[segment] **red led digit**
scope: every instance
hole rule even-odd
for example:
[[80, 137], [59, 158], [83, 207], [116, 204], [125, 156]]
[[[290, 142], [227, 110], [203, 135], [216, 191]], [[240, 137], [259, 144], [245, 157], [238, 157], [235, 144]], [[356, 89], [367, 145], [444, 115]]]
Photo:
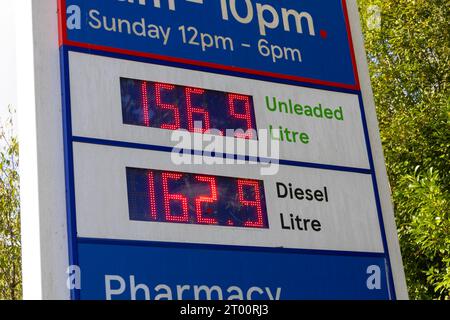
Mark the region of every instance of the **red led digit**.
[[144, 125], [148, 127], [150, 126], [149, 106], [148, 97], [148, 92], [147, 83], [146, 81], [142, 81], [141, 86], [141, 96], [142, 104], [144, 119]]
[[148, 171], [147, 175], [148, 187], [149, 209], [150, 207], [150, 216], [153, 220], [157, 220], [157, 211], [156, 206], [155, 193], [154, 176], [152, 171]]
[[176, 86], [172, 85], [159, 83], [155, 83], [156, 101], [156, 103], [158, 107], [164, 109], [173, 111], [174, 123], [170, 124], [161, 124], [161, 129], [176, 130], [180, 128], [180, 115], [178, 107], [174, 105], [165, 103], [162, 102], [161, 93], [162, 90], [174, 90]]
[[[178, 180], [182, 178], [184, 174], [178, 173], [174, 173], [162, 172], [162, 180], [164, 197], [164, 201], [165, 213], [166, 221], [173, 222], [187, 223], [189, 220], [188, 205], [188, 201], [186, 197], [180, 194], [173, 194], [169, 192], [169, 180]], [[172, 214], [170, 206], [171, 201], [177, 201], [181, 202], [182, 208], [182, 215], [176, 215]]]
[[[195, 95], [200, 95], [204, 94], [205, 90], [201, 89], [193, 88], [185, 88], [186, 101], [188, 118], [188, 128], [190, 132], [194, 132], [203, 133], [210, 129], [210, 117], [208, 112], [204, 109], [198, 107], [194, 107], [192, 103], [192, 95], [197, 94]], [[194, 123], [194, 114], [198, 114], [202, 115], [203, 119], [203, 129], [195, 128]]]
[[211, 192], [210, 191], [210, 196], [200, 196], [195, 199], [196, 209], [196, 214], [198, 223], [207, 224], [218, 224], [218, 219], [205, 217], [202, 211], [202, 203], [215, 203], [218, 199], [217, 187], [216, 178], [212, 177], [204, 176], [196, 176], [195, 178], [197, 181], [209, 183]]
[[[256, 214], [257, 216], [256, 221], [246, 221], [243, 225], [247, 227], [262, 228], [264, 227], [263, 212], [261, 204], [261, 198], [259, 182], [252, 180], [244, 180], [240, 179], [238, 182], [238, 190], [239, 200], [242, 206], [253, 207], [256, 209]], [[245, 199], [244, 192], [244, 187], [250, 187], [254, 189], [255, 199], [251, 200]]]
[[[228, 100], [230, 115], [237, 119], [246, 121], [247, 126], [246, 131], [249, 129], [254, 129], [251, 113], [250, 97], [236, 94], [228, 94]], [[237, 138], [249, 139], [253, 139], [253, 130], [245, 133], [236, 133]], [[243, 101], [244, 105], [245, 113], [237, 113], [236, 108], [235, 101]]]
[[252, 179], [218, 176], [190, 173], [163, 171], [152, 169], [126, 168], [127, 178], [129, 217], [131, 221], [140, 221], [178, 223], [251, 228], [268, 228], [268, 222], [264, 192], [263, 181]]

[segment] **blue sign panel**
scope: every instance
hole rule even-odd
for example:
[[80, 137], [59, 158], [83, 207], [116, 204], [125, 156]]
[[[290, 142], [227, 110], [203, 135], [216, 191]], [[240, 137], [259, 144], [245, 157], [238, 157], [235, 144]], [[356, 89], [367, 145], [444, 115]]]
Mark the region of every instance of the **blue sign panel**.
[[261, 250], [249, 251], [236, 248], [216, 248], [208, 246], [192, 248], [188, 245], [174, 244], [133, 245], [122, 242], [109, 244], [100, 240], [94, 241], [80, 239], [79, 252], [80, 267], [83, 271], [81, 294], [82, 299], [115, 299], [180, 300], [285, 300], [308, 299], [389, 299], [384, 257], [343, 256], [323, 255], [281, 251], [275, 252]]
[[[363, 102], [358, 80], [345, 0], [59, 0], [63, 114], [69, 253], [70, 264], [81, 269], [81, 287], [74, 286], [71, 291], [72, 299], [92, 299], [203, 300], [396, 299]], [[267, 240], [255, 231], [280, 231], [274, 239], [285, 241], [284, 233], [315, 232], [311, 243], [329, 240], [318, 232], [345, 232], [331, 225], [340, 219], [347, 219], [346, 210], [332, 208], [328, 201], [328, 189], [331, 202], [357, 202], [349, 189], [345, 196], [338, 196], [318, 178], [319, 186], [295, 186], [287, 180], [265, 185], [262, 179], [213, 173], [209, 175], [175, 170], [160, 160], [157, 166], [128, 164], [128, 158], [141, 161], [160, 158], [158, 153], [173, 151], [163, 141], [151, 142], [133, 138], [145, 133], [151, 135], [161, 130], [185, 130], [192, 133], [202, 133], [209, 129], [219, 129], [219, 134], [229, 129], [257, 129], [257, 106], [263, 101], [235, 90], [198, 85], [170, 79], [149, 79], [140, 68], [144, 63], [169, 66], [187, 73], [186, 68], [204, 71], [196, 74], [208, 83], [208, 73], [223, 73], [245, 78], [313, 87], [321, 111], [319, 96], [330, 90], [351, 96], [360, 103], [361, 115], [347, 123], [361, 121], [371, 169], [321, 164], [321, 155], [312, 163], [278, 159], [285, 166], [364, 174], [371, 179], [368, 197], [374, 197], [373, 216], [377, 213], [382, 240], [364, 233], [364, 239], [372, 243], [366, 248], [347, 248], [342, 242], [331, 251], [327, 244], [311, 246], [293, 235], [294, 247]], [[102, 183], [91, 186], [93, 192], [121, 184], [120, 192], [83, 198], [80, 191], [89, 186], [79, 178], [88, 176], [86, 169], [95, 157], [101, 160], [109, 148], [120, 149], [127, 156], [113, 159], [114, 166], [88, 178]], [[330, 223], [322, 226], [315, 217], [321, 210], [304, 212], [300, 204], [301, 215], [291, 211], [286, 203], [292, 200], [306, 201], [329, 208]], [[82, 130], [79, 125], [87, 117], [81, 110], [87, 105], [102, 111], [96, 131]], [[103, 85], [85, 94], [79, 83], [90, 77]], [[208, 236], [207, 232], [234, 232], [233, 228], [240, 228], [236, 234], [218, 241]], [[119, 70], [116, 79], [104, 72], [95, 72], [97, 63]], [[274, 96], [274, 105], [286, 110], [294, 103]], [[285, 135], [301, 136], [302, 121], [297, 128], [284, 128]], [[237, 133], [233, 138], [255, 140], [260, 134]], [[280, 201], [279, 211], [269, 210], [270, 201]], [[112, 212], [105, 209], [114, 197], [118, 203]], [[145, 235], [133, 233], [138, 224], [147, 231]], [[358, 225], [349, 219], [348, 225], [359, 234]], [[282, 196], [276, 186], [284, 185], [287, 193]], [[109, 97], [93, 102], [89, 99], [96, 95]], [[109, 173], [115, 173], [110, 184], [104, 182]], [[172, 232], [181, 238], [158, 237]], [[111, 221], [119, 227], [103, 226], [104, 221]], [[205, 121], [199, 129], [192, 124], [199, 120]], [[197, 236], [186, 240], [183, 232]], [[100, 147], [95, 151], [85, 145]], [[268, 107], [267, 119], [273, 115]], [[265, 193], [270, 187], [272, 198]], [[255, 236], [243, 237], [244, 232]], [[128, 66], [137, 66], [132, 72]]]
[[213, 1], [197, 0], [134, 0], [130, 1], [118, 0], [66, 0], [66, 24], [67, 30], [63, 30], [64, 43], [96, 49], [140, 55], [148, 57], [247, 73], [252, 73], [272, 77], [278, 77], [349, 88], [356, 88], [357, 84], [344, 0], [330, 0], [325, 2], [314, 0], [217, 0]]

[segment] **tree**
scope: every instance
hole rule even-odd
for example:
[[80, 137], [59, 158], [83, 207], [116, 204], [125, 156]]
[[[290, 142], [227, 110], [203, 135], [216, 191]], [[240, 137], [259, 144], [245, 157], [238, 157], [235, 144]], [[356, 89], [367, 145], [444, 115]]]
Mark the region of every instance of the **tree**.
[[450, 14], [450, 1], [443, 0], [358, 0], [360, 8], [371, 77], [388, 173], [391, 185], [401, 248], [408, 285], [410, 298], [417, 299], [450, 299], [450, 122], [449, 68], [450, 64], [450, 24], [448, 18]]
[[12, 134], [12, 117], [7, 121], [6, 126], [0, 126], [0, 299], [7, 299], [14, 300], [21, 299], [22, 295], [21, 256], [20, 217], [19, 189], [18, 160], [18, 144], [17, 140]]

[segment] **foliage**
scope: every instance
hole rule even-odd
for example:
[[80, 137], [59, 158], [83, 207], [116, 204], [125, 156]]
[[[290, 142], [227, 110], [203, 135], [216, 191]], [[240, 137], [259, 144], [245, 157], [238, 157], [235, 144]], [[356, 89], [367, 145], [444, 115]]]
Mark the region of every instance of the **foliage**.
[[12, 118], [10, 118], [5, 127], [0, 127], [0, 299], [10, 299], [12, 300], [21, 299], [22, 293], [21, 268], [21, 249], [20, 226], [19, 184], [18, 167], [18, 143], [16, 138], [12, 136]]
[[405, 266], [408, 271], [417, 278], [409, 283], [410, 291], [412, 295], [424, 298], [443, 298], [448, 297], [450, 290], [450, 199], [439, 184], [441, 180], [438, 173], [432, 169], [420, 175], [418, 166], [414, 175], [406, 175], [400, 179], [400, 187], [396, 189], [394, 196], [397, 202], [398, 220], [402, 222], [399, 226], [400, 241], [404, 244], [403, 250]]
[[[358, 0], [361, 14], [370, 71], [388, 172], [391, 184], [397, 224], [410, 297], [414, 299], [450, 299], [450, 231], [449, 227], [450, 177], [450, 102], [449, 94], [450, 24], [450, 2], [446, 0]], [[374, 23], [378, 12], [381, 13], [381, 24]]]

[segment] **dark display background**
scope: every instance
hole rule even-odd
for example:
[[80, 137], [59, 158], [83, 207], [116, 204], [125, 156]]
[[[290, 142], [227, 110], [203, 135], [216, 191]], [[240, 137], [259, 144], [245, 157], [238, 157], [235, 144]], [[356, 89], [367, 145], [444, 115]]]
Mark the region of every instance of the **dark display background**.
[[[136, 221], [145, 221], [196, 224], [215, 225], [234, 227], [269, 228], [268, 222], [264, 188], [262, 181], [195, 174], [130, 168], [126, 168], [127, 178], [129, 210], [130, 219]], [[163, 176], [172, 176], [167, 180], [167, 189], [164, 190]], [[211, 184], [216, 186], [215, 194]], [[179, 198], [169, 200], [170, 197]], [[200, 200], [210, 199], [205, 201]]]
[[[123, 120], [125, 124], [151, 127], [171, 130], [184, 129], [194, 133], [194, 121], [203, 121], [203, 131], [212, 128], [220, 130], [224, 136], [227, 129], [241, 129], [245, 131], [249, 129], [256, 129], [253, 98], [249, 96], [237, 94], [154, 82], [122, 78], [120, 79]], [[238, 135], [237, 138], [244, 138], [257, 139], [254, 135], [244, 137]], [[158, 92], [160, 95], [158, 101]]]

